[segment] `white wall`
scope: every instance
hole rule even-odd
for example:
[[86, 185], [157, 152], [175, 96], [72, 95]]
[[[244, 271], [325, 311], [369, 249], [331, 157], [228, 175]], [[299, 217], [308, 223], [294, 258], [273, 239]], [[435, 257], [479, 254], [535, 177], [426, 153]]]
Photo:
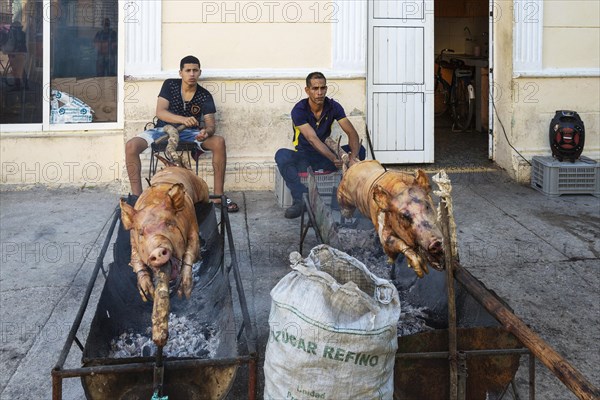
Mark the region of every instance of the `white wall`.
[[[549, 124], [556, 110], [573, 110], [579, 113], [585, 125], [586, 135], [583, 155], [600, 161], [600, 60], [597, 53], [600, 43], [600, 22], [597, 17], [600, 10], [597, 1], [542, 1], [543, 10], [529, 9], [526, 24], [542, 24], [542, 55], [540, 64], [528, 70], [520, 71], [513, 69], [513, 56], [512, 47], [514, 22], [512, 1], [498, 1], [495, 7], [502, 11], [503, 18], [497, 18], [495, 25], [495, 35], [496, 43], [494, 48], [495, 72], [494, 100], [497, 112], [494, 128], [495, 161], [519, 181], [528, 182], [530, 178], [530, 167], [528, 163], [534, 155], [550, 155], [549, 137]], [[515, 146], [521, 156], [509, 146]], [[506, 135], [501, 126], [501, 121], [506, 131]]]

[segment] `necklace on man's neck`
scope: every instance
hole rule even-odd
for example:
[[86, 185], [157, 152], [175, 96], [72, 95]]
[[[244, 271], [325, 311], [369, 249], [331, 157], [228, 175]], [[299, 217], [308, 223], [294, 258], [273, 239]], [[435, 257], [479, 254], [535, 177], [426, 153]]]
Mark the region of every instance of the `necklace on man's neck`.
[[192, 90], [186, 91], [184, 91], [183, 84], [181, 88], [181, 93], [182, 99], [186, 100], [185, 99], [185, 94], [187, 94], [191, 93], [191, 95], [190, 100], [192, 99], [195, 94], [196, 90], [195, 86]]
[[185, 111], [187, 111], [187, 107], [193, 98], [195, 94], [195, 89], [194, 91], [192, 94], [192, 95], [189, 100], [186, 100], [184, 93], [183, 86], [182, 84], [181, 90], [181, 94], [183, 105], [184, 112]]
[[319, 113], [318, 117], [317, 114], [313, 112], [313, 116], [315, 117], [316, 123], [316, 127], [318, 128], [325, 115], [323, 112], [323, 110], [322, 108], [319, 112]]

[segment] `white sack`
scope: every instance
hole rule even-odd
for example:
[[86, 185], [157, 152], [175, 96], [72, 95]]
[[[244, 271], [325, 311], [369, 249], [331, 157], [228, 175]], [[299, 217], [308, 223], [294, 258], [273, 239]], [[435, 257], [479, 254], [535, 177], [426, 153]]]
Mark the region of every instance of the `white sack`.
[[269, 320], [270, 336], [266, 351], [264, 368], [265, 378], [264, 399], [286, 399], [392, 399], [394, 361], [397, 348], [397, 324], [400, 314], [400, 303], [396, 287], [388, 281], [375, 276], [360, 262], [347, 254], [325, 245], [320, 245], [312, 249], [310, 256], [303, 260], [298, 252], [293, 252], [290, 257], [292, 271], [284, 277], [271, 291], [272, 302]]

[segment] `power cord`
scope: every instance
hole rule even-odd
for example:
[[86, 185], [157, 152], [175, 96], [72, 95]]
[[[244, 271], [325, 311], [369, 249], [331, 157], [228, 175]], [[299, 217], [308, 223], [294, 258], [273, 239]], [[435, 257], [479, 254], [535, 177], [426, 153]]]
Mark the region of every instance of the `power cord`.
[[[501, 120], [494, 101], [492, 96], [491, 102], [492, 100], [492, 105], [495, 112], [496, 116], [502, 128], [504, 136], [508, 144], [530, 167], [532, 164], [513, 146], [508, 138], [505, 128]], [[372, 154], [373, 160], [376, 160], [368, 128], [366, 125], [366, 133], [368, 144]]]
[[491, 102], [492, 100], [492, 105], [495, 112], [496, 117], [498, 120], [501, 126], [506, 140], [508, 144], [529, 166], [532, 166], [532, 164], [514, 147], [510, 142], [507, 136], [507, 134], [504, 126], [501, 120], [494, 101], [492, 95]]

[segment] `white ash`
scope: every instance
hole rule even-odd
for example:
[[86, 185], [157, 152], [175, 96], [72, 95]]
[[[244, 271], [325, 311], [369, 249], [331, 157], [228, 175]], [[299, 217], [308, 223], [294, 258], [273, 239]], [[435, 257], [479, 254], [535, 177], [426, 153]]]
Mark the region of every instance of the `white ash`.
[[350, 228], [340, 227], [337, 231], [340, 244], [344, 249], [344, 251], [349, 251], [353, 249], [358, 250], [365, 250], [373, 247], [373, 245], [379, 243], [378, 237], [374, 229], [365, 230]]
[[387, 263], [388, 258], [381, 246], [379, 238], [374, 229], [367, 230], [363, 230], [347, 228], [340, 228], [337, 230], [341, 250], [365, 264], [370, 271], [377, 276], [384, 279], [390, 279], [392, 265]]
[[[362, 262], [375, 275], [381, 278], [391, 280], [391, 273], [392, 265], [387, 263], [388, 258], [381, 246], [379, 238], [374, 229], [367, 230], [363, 230], [347, 228], [339, 228], [337, 234], [343, 251]], [[401, 314], [398, 323], [398, 336], [406, 336], [422, 332], [434, 330], [434, 328], [428, 326], [426, 322], [429, 310], [425, 307], [417, 307], [404, 301], [405, 293], [400, 293], [401, 303]]]
[[197, 261], [199, 262], [194, 263], [192, 267], [192, 272], [194, 286], [200, 282], [200, 274], [199, 272], [202, 265], [202, 260]]
[[406, 336], [418, 333], [435, 330], [426, 324], [427, 315], [428, 309], [425, 307], [417, 307], [405, 302], [401, 302], [401, 314], [397, 325], [398, 329], [398, 336]]
[[[172, 313], [169, 316], [169, 337], [167, 343], [163, 348], [163, 355], [166, 357], [180, 357], [211, 358], [215, 355], [220, 339], [214, 326], [207, 324], [202, 324], [198, 325], [184, 316], [178, 317]], [[127, 332], [123, 333], [111, 341], [109, 355], [110, 358], [151, 357], [156, 355], [157, 347], [153, 342], [151, 338], [152, 328], [148, 327], [144, 334], [132, 332]]]

